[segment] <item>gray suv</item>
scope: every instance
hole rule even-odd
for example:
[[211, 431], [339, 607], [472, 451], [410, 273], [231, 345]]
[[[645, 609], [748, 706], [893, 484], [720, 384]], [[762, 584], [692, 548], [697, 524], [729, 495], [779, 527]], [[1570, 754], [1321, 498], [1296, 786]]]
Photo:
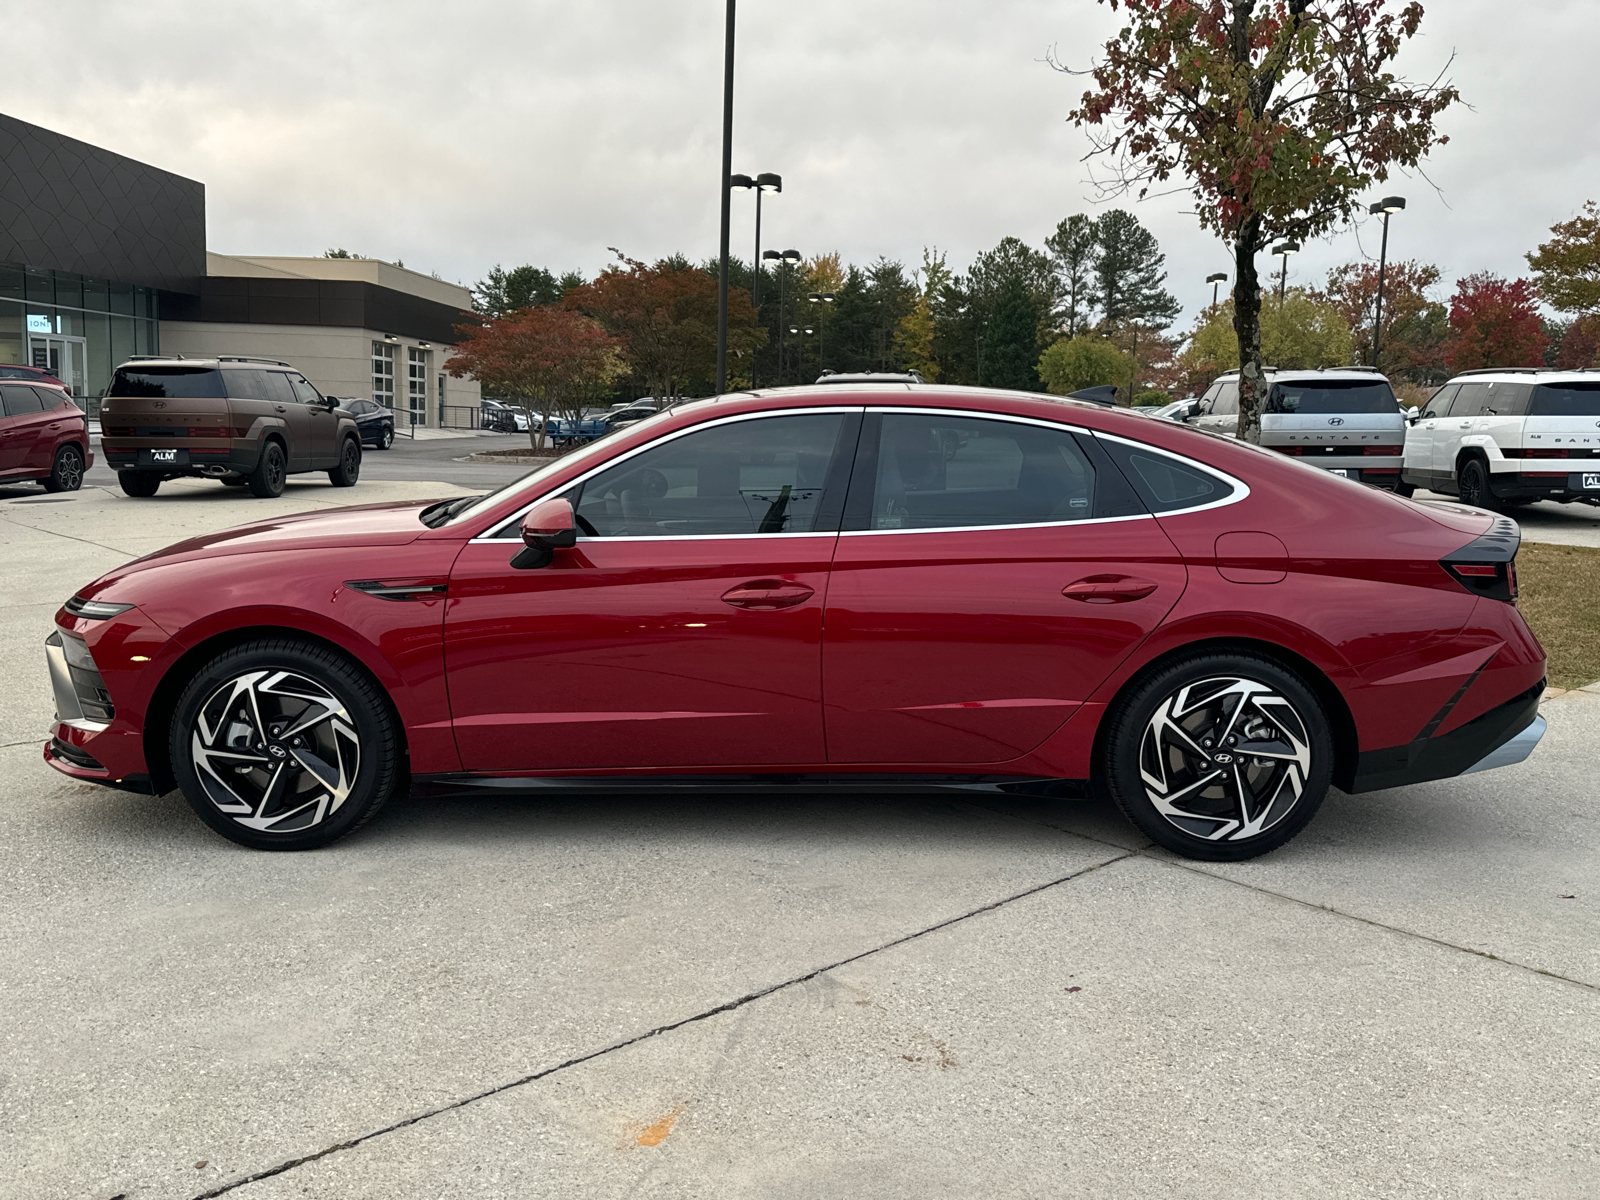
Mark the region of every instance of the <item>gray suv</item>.
[[[1402, 456], [1406, 440], [1406, 419], [1386, 377], [1368, 367], [1295, 370], [1268, 368], [1269, 397], [1262, 418], [1261, 445], [1335, 474], [1410, 495], [1414, 489], [1401, 481]], [[1231, 371], [1220, 376], [1202, 396], [1171, 417], [1211, 432], [1234, 436], [1239, 410], [1239, 372]]]

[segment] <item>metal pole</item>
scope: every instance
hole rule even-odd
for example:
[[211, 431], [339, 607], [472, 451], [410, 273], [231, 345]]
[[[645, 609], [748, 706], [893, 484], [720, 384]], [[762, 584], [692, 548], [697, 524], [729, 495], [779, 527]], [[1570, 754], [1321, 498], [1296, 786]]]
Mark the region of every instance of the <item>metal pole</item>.
[[1278, 297], [1281, 303], [1285, 296], [1287, 262], [1288, 254], [1281, 255], [1282, 263], [1280, 277], [1280, 285]]
[[818, 314], [818, 353], [817, 370], [819, 378], [825, 369], [825, 314], [826, 302], [820, 302]]
[[752, 291], [752, 303], [759, 317], [760, 303], [761, 259], [761, 217], [763, 188], [758, 186], [756, 190], [755, 239], [754, 273]]
[[1213, 284], [1213, 308], [1216, 307], [1218, 300], [1218, 295], [1219, 283], [1215, 282]]
[[1387, 238], [1390, 214], [1386, 211], [1383, 218], [1383, 231], [1380, 254], [1380, 268], [1378, 280], [1375, 323], [1373, 337], [1374, 342], [1372, 364], [1375, 369], [1378, 365], [1381, 334], [1382, 310], [1386, 260]]
[[780, 281], [779, 343], [779, 351], [777, 377], [777, 385], [781, 387], [784, 381], [785, 349], [786, 322], [785, 313], [786, 289], [786, 264], [781, 261], [777, 269]]
[[729, 253], [731, 210], [731, 191], [728, 183], [731, 173], [736, 0], [726, 0], [726, 22], [724, 99], [720, 193], [720, 250], [716, 381], [716, 393], [720, 395], [727, 390], [727, 352], [729, 313]]

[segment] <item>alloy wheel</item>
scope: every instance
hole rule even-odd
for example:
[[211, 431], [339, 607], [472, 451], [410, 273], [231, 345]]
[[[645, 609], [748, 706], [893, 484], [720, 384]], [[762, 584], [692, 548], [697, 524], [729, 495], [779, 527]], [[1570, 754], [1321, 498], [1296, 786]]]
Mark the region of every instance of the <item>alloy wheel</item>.
[[75, 447], [68, 445], [58, 453], [54, 466], [53, 474], [49, 482], [54, 485], [47, 490], [60, 491], [75, 491], [80, 488], [84, 473], [83, 460], [79, 451]]
[[196, 775], [208, 801], [221, 813], [245, 828], [262, 833], [296, 833], [316, 827], [331, 818], [349, 798], [360, 770], [361, 748], [355, 725], [343, 702], [323, 685], [297, 672], [266, 668], [238, 675], [215, 689], [197, 711], [190, 732], [191, 755]]
[[1305, 793], [1312, 770], [1311, 740], [1305, 719], [1281, 692], [1265, 683], [1238, 676], [1220, 676], [1185, 684], [1160, 702], [1144, 728], [1139, 751], [1139, 772], [1146, 797], [1164, 821], [1188, 836], [1215, 842], [1245, 840], [1267, 832], [1290, 815]]

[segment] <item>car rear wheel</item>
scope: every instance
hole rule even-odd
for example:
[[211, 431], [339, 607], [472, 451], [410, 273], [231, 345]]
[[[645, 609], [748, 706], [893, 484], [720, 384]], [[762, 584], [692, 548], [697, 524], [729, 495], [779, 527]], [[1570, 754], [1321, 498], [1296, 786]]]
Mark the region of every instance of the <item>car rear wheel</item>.
[[362, 453], [359, 441], [353, 437], [347, 437], [342, 444], [338, 466], [328, 472], [331, 484], [336, 487], [353, 487], [359, 478]]
[[1137, 686], [1116, 708], [1106, 737], [1103, 767], [1109, 790], [1130, 820], [1155, 842], [1185, 857], [1213, 861], [1236, 861], [1255, 857], [1287, 843], [1311, 820], [1331, 784], [1334, 743], [1330, 723], [1316, 695], [1299, 676], [1270, 659], [1248, 654], [1197, 654], [1171, 664]]
[[1481, 459], [1471, 458], [1462, 465], [1458, 477], [1458, 496], [1463, 504], [1491, 511], [1498, 511], [1500, 506], [1490, 490], [1487, 468]]
[[58, 449], [53, 463], [51, 473], [43, 482], [46, 491], [53, 493], [79, 490], [83, 481], [84, 469], [84, 460], [82, 452], [76, 445], [68, 444]]
[[351, 664], [330, 650], [289, 637], [254, 641], [222, 653], [205, 665], [187, 685], [178, 703], [169, 746], [175, 777], [191, 807], [213, 830], [240, 844], [266, 850], [303, 850], [325, 845], [347, 834], [371, 818], [395, 790], [399, 777], [399, 741], [393, 717], [376, 686]]
[[282, 494], [286, 480], [286, 458], [282, 447], [277, 441], [267, 441], [263, 447], [258, 463], [246, 480], [252, 494], [260, 498], [274, 498]]
[[124, 493], [131, 497], [150, 497], [155, 495], [162, 481], [160, 475], [149, 472], [124, 470], [118, 472], [118, 482]]
[[1407, 483], [1400, 483], [1395, 488], [1396, 494], [1404, 498], [1412, 498], [1416, 490], [1414, 485]]

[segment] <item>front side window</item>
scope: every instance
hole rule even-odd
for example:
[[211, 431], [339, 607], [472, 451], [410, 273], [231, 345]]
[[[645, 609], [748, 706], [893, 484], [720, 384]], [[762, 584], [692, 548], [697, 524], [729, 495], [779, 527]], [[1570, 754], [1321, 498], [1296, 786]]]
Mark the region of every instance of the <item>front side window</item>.
[[1219, 389], [1211, 410], [1212, 415], [1234, 415], [1238, 414], [1239, 394], [1239, 385], [1237, 381], [1229, 381], [1219, 385]]
[[1447, 415], [1454, 397], [1459, 390], [1459, 385], [1450, 385], [1442, 388], [1427, 401], [1422, 416], [1427, 417], [1441, 417]]
[[583, 482], [573, 499], [581, 532], [591, 537], [701, 536], [816, 532], [845, 416], [837, 413], [809, 413], [745, 420], [691, 432], [639, 453]]
[[301, 403], [307, 405], [321, 405], [322, 398], [313, 385], [298, 375], [292, 374], [287, 377], [297, 400]]
[[883, 414], [876, 444], [876, 479], [865, 527], [874, 530], [952, 528], [1050, 523], [1085, 519], [1095, 515], [1095, 471], [1070, 431], [998, 420], [916, 414]]

